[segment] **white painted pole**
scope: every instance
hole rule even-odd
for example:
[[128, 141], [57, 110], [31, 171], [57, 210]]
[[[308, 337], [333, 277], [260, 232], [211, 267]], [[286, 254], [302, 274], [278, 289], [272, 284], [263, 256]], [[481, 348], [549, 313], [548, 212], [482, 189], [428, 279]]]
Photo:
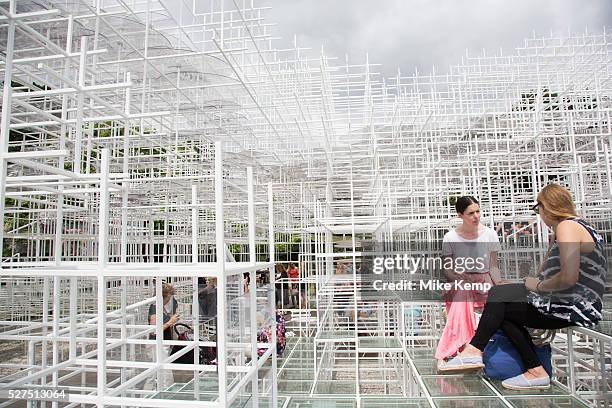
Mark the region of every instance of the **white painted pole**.
[[[77, 96], [77, 105], [75, 129], [74, 156], [74, 165], [72, 170], [77, 174], [81, 174], [82, 154], [83, 117], [84, 94], [82, 90], [79, 90]], [[84, 35], [81, 39], [81, 45], [79, 65], [78, 82], [79, 87], [83, 88], [85, 86], [86, 64], [86, 60], [88, 44], [88, 37]]]
[[198, 261], [198, 209], [197, 205], [198, 205], [197, 197], [198, 197], [196, 185], [192, 185], [191, 188], [192, 203], [191, 216], [192, 241], [191, 244], [191, 262], [197, 265]]
[[228, 392], [227, 385], [227, 353], [225, 340], [227, 327], [226, 322], [226, 314], [227, 278], [225, 274], [225, 247], [224, 211], [223, 207], [224, 203], [223, 182], [223, 170], [222, 141], [215, 141], [215, 224], [216, 246], [216, 256], [217, 270], [219, 274], [217, 289], [217, 356], [218, 378], [219, 404], [220, 408], [226, 408]]
[[[259, 405], [257, 363], [258, 359], [257, 336], [258, 327], [257, 316], [257, 296], [256, 273], [253, 268], [249, 273], [250, 280], [248, 298], [249, 302], [250, 320], [251, 364], [252, 367], [250, 375], [252, 375], [251, 386], [251, 404], [253, 408], [257, 408]], [[255, 198], [253, 172], [253, 168], [249, 166], [247, 170], [248, 210], [248, 232], [249, 262], [254, 269], [256, 262], [256, 252], [255, 227], [256, 223], [255, 208]], [[273, 322], [271, 328], [272, 332], [276, 333], [276, 320], [274, 316], [274, 308], [270, 312], [273, 318]], [[276, 343], [274, 342], [271, 346], [275, 354]], [[266, 311], [264, 311], [264, 319], [268, 318]], [[270, 324], [264, 320], [263, 324]]]
[[[199, 272], [197, 275], [192, 277], [192, 311], [193, 321], [192, 323], [194, 332], [193, 335], [193, 342], [194, 346], [193, 350], [193, 364], [195, 365], [200, 364], [199, 356], [200, 313], [198, 291], [199, 291], [198, 282]], [[198, 215], [198, 196], [197, 185], [191, 185], [192, 204], [193, 206], [191, 210], [192, 220], [192, 264], [197, 264], [199, 261], [198, 238], [199, 234]], [[195, 400], [199, 395], [200, 389], [199, 370], [194, 370], [194, 391], [193, 389]]]
[[109, 238], [108, 234], [109, 218], [109, 149], [102, 149], [101, 169], [100, 178], [100, 202], [98, 224], [98, 263], [97, 286], [98, 290], [97, 307], [98, 316], [97, 329], [97, 348], [97, 396], [100, 401], [97, 406], [104, 408], [101, 398], [106, 395], [106, 351], [107, 347], [106, 342], [106, 326], [107, 296], [106, 279], [104, 275], [105, 270], [108, 260], [108, 242]]
[[[125, 182], [120, 186], [122, 187], [121, 196], [121, 225], [120, 250], [120, 261], [123, 265], [127, 263], [128, 237], [128, 206], [129, 182]], [[121, 306], [121, 338], [122, 342], [121, 351], [121, 357], [124, 362], [128, 359], [128, 353], [126, 341], [128, 336], [127, 329], [127, 300], [128, 280], [126, 276], [121, 276], [120, 298]], [[131, 122], [127, 120], [124, 122], [123, 147], [123, 154], [122, 171], [127, 179], [129, 176], [129, 150], [130, 142]], [[125, 97], [125, 113], [129, 115], [130, 111], [131, 95], [131, 87], [127, 87]], [[123, 384], [128, 380], [126, 368], [121, 368], [121, 384]], [[131, 83], [131, 76], [129, 72], [126, 73], [126, 82]], [[122, 396], [127, 395], [122, 392]]]
[[[5, 199], [7, 171], [7, 163], [5, 155], [8, 151], [8, 144], [10, 132], [10, 122], [12, 106], [12, 86], [13, 60], [15, 33], [15, 21], [9, 18], [7, 29], [4, 75], [4, 79], [2, 99], [2, 109], [0, 115], [0, 155], [3, 155], [0, 159], [0, 213], [4, 218], [5, 208]], [[2, 254], [4, 247], [4, 228], [0, 228], [0, 259], [2, 258]], [[10, 0], [9, 9], [11, 13], [15, 13], [15, 6], [16, 0]]]
[[[272, 307], [275, 308], [277, 301], [275, 294], [275, 272], [275, 248], [274, 225], [273, 191], [273, 185], [270, 181], [267, 186], [268, 208], [268, 244], [270, 257], [269, 260], [272, 264], [269, 270], [270, 276], [270, 282], [272, 294]], [[271, 392], [272, 408], [277, 408], [278, 403], [277, 398], [277, 372], [278, 362], [276, 350], [276, 345], [277, 339], [276, 334], [276, 330], [272, 330], [272, 342], [275, 349], [271, 356], [272, 360], [271, 379], [272, 383]]]
[[606, 176], [607, 174], [606, 180], [608, 187], [608, 189], [609, 199], [612, 200], [612, 172], [611, 165], [612, 167], [610, 152], [608, 144], [604, 144], [604, 157], [606, 169]]

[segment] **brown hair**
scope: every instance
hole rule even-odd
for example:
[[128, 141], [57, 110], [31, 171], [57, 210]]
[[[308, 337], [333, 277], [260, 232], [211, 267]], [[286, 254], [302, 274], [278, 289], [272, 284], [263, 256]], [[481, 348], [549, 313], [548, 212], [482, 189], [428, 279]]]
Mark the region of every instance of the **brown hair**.
[[574, 203], [570, 192], [565, 188], [557, 184], [549, 184], [542, 189], [538, 195], [537, 199], [547, 213], [557, 220], [561, 220], [577, 216]]
[[277, 273], [287, 272], [286, 271], [286, 269], [283, 264], [278, 263], [275, 268]]
[[167, 296], [174, 295], [176, 294], [176, 290], [172, 284], [168, 283], [163, 283], [162, 286], [162, 294], [164, 297]]
[[462, 214], [466, 211], [467, 207], [468, 207], [472, 204], [476, 204], [479, 205], [479, 203], [477, 199], [472, 196], [463, 196], [459, 198], [458, 198], [455, 204], [456, 212]]

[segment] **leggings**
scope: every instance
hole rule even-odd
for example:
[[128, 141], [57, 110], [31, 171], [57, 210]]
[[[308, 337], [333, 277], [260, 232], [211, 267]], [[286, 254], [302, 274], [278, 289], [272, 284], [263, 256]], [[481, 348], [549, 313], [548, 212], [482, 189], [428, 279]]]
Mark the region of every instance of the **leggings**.
[[573, 323], [543, 313], [526, 301], [529, 292], [522, 283], [497, 285], [490, 289], [487, 302], [485, 306], [475, 335], [469, 343], [483, 352], [489, 340], [498, 329], [502, 329], [518, 351], [524, 363], [526, 370], [542, 365], [536, 353], [532, 339], [526, 328], [547, 329], [558, 329], [571, 326]]

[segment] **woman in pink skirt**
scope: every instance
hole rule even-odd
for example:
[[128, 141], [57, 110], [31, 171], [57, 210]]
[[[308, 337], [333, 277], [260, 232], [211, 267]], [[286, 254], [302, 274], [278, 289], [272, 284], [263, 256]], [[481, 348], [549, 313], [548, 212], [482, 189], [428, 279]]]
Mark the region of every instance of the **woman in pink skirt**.
[[[459, 352], [473, 338], [477, 325], [474, 310], [482, 308], [486, 301], [487, 292], [482, 287], [486, 284], [493, 285], [499, 282], [499, 271], [497, 267], [497, 252], [501, 249], [498, 237], [494, 230], [480, 223], [480, 207], [478, 202], [473, 196], [463, 196], [458, 199], [455, 205], [458, 217], [462, 220], [462, 224], [444, 235], [442, 249], [442, 255], [444, 259], [444, 274], [450, 282], [457, 282], [457, 287], [445, 292], [447, 320], [443, 333], [436, 350], [435, 357], [438, 361], [438, 370], [443, 371], [451, 370], [453, 367], [445, 367], [445, 361]], [[472, 290], [464, 289], [467, 283], [480, 283], [481, 288]]]

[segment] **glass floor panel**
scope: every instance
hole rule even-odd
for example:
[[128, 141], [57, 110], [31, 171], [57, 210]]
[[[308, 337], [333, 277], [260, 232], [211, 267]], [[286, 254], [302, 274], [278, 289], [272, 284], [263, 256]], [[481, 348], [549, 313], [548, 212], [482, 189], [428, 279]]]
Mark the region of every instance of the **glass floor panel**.
[[286, 364], [280, 365], [279, 364], [279, 369], [283, 368], [283, 370], [287, 369], [305, 371], [309, 371], [313, 373], [314, 373], [314, 363], [305, 363], [297, 361], [291, 361]]
[[540, 396], [549, 395], [553, 396], [558, 395], [567, 395], [568, 393], [558, 385], [554, 383], [552, 383], [550, 388], [545, 390], [533, 390], [527, 391], [513, 390], [507, 389], [501, 385], [501, 381], [491, 381], [491, 382], [499, 392], [501, 394], [505, 396], [519, 396], [524, 397], [533, 395], [534, 396]]
[[507, 401], [517, 408], [539, 408], [543, 407], [550, 408], [587, 408], [588, 405], [571, 396], [564, 396], [560, 397], [557, 396], [553, 397], [508, 397]]
[[340, 341], [355, 340], [355, 332], [350, 330], [334, 330], [332, 331], [323, 331], [319, 333], [316, 340], [319, 341], [333, 340]]
[[429, 408], [430, 406], [427, 399], [423, 398], [405, 397], [407, 398], [389, 398], [381, 397], [373, 398], [363, 397], [361, 401], [361, 407], [364, 408]]
[[283, 369], [278, 376], [278, 380], [307, 380], [312, 382], [314, 379], [314, 374], [312, 369], [304, 369], [306, 370], [298, 369]]
[[321, 381], [317, 382], [314, 393], [317, 394], [325, 394], [329, 395], [340, 394], [356, 394], [356, 385], [355, 381], [341, 381], [336, 380], [332, 381]]
[[371, 338], [359, 338], [358, 344], [359, 348], [391, 348], [398, 349], [402, 348], [400, 341], [394, 337], [373, 337]]
[[495, 395], [493, 391], [484, 382], [480, 377], [474, 376], [459, 376], [446, 375], [442, 376], [423, 377], [422, 378], [429, 392], [432, 397], [465, 396], [484, 396]]
[[288, 408], [356, 408], [357, 406], [355, 399], [330, 399], [326, 398], [306, 397], [302, 398], [298, 397], [292, 397], [287, 407]]
[[229, 408], [248, 408], [252, 406], [251, 396], [246, 396], [240, 395], [236, 397], [236, 398], [229, 406]]
[[446, 399], [434, 398], [433, 400], [436, 407], [443, 408], [508, 408], [500, 399], [496, 398], [484, 398], [462, 399]]
[[437, 374], [437, 363], [436, 361], [432, 359], [427, 359], [429, 360], [419, 360], [413, 361], [420, 375], [433, 375]]
[[[198, 388], [200, 392], [218, 392], [218, 382], [216, 376], [209, 378], [200, 378], [198, 384], [199, 388]], [[194, 381], [192, 380], [186, 384], [178, 391], [184, 392], [188, 392], [193, 391], [194, 387]]]
[[313, 381], [291, 380], [278, 380], [277, 387], [279, 393], [291, 395], [296, 394], [308, 394], [312, 386]]
[[[195, 400], [193, 393], [185, 392], [160, 392], [149, 397], [153, 399], [174, 400], [182, 400], [191, 401]], [[198, 400], [205, 401], [213, 401], [218, 398], [218, 394], [208, 393], [200, 393]]]
[[435, 352], [435, 348], [425, 347], [413, 347], [415, 348], [408, 347], [408, 354], [414, 359], [434, 359]]
[[166, 392], [176, 392], [180, 390], [181, 388], [185, 386], [185, 383], [176, 383], [172, 385], [165, 390], [163, 391]]
[[[260, 397], [259, 400], [259, 408], [268, 408], [272, 406], [271, 402], [271, 398], [267, 397]], [[277, 400], [277, 406], [278, 408], [282, 408], [286, 402], [288, 398], [289, 397], [278, 397]]]

